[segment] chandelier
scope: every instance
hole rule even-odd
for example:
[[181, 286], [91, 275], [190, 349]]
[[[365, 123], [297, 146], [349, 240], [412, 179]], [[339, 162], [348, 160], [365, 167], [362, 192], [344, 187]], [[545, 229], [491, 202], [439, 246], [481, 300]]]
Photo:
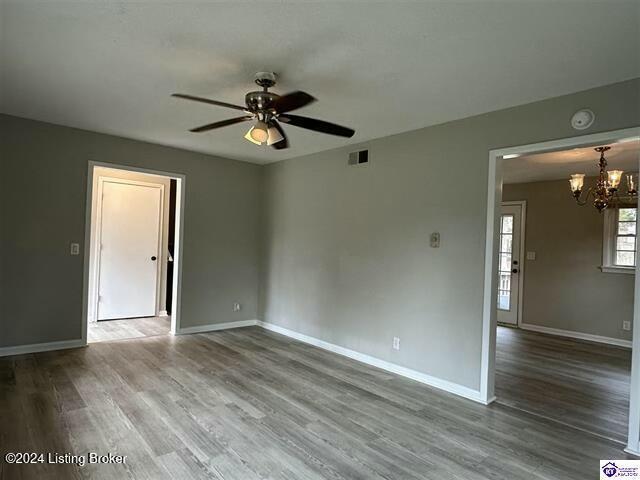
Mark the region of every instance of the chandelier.
[[[578, 205], [582, 206], [587, 204], [590, 197], [593, 197], [593, 206], [600, 212], [611, 206], [621, 202], [618, 193], [618, 188], [624, 172], [621, 170], [613, 170], [607, 171], [607, 162], [604, 153], [612, 148], [608, 146], [601, 146], [594, 149], [595, 151], [600, 153], [599, 166], [599, 174], [596, 184], [588, 189], [582, 200], [581, 196], [583, 191], [585, 174], [573, 174], [569, 180], [572, 193]], [[637, 184], [632, 174], [627, 174], [627, 196], [634, 199], [637, 195]]]

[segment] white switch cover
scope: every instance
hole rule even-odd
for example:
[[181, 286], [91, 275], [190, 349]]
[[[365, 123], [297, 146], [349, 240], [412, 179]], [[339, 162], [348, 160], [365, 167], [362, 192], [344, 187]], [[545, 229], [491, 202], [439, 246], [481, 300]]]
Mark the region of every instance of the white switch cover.
[[71, 243], [70, 246], [70, 255], [79, 255], [80, 251], [80, 247], [79, 243]]
[[534, 251], [528, 251], [526, 255], [527, 260], [536, 260], [536, 252]]
[[400, 341], [399, 337], [394, 337], [393, 340], [393, 349], [398, 350], [400, 350]]
[[239, 303], [234, 303], [233, 307], [233, 311], [236, 312], [241, 310], [241, 304]]
[[623, 330], [628, 331], [632, 330], [631, 329], [631, 322], [629, 321], [623, 321]]

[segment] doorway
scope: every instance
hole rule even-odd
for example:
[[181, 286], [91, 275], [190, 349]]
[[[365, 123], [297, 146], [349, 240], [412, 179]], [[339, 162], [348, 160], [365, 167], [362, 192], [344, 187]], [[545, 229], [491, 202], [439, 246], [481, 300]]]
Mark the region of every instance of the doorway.
[[[542, 330], [538, 328], [536, 333], [499, 327], [498, 322], [524, 328], [532, 325], [523, 325], [521, 308], [528, 300], [521, 287], [518, 291], [518, 312], [515, 323], [499, 313], [500, 291], [512, 293], [512, 285], [501, 284], [500, 272], [506, 272], [506, 264], [500, 265], [500, 254], [506, 252], [501, 245], [504, 231], [501, 224], [502, 220], [503, 176], [506, 163], [517, 165], [518, 157], [626, 142], [640, 137], [640, 128], [629, 129], [570, 138], [536, 144], [491, 151], [489, 157], [489, 173], [485, 267], [485, 277], [481, 382], [482, 399], [488, 403], [495, 401], [496, 365], [514, 351], [517, 356], [511, 358], [521, 358], [516, 349], [528, 349], [537, 364], [551, 354], [558, 353], [559, 366], [565, 361], [570, 347], [588, 363], [588, 351], [592, 346], [582, 341], [599, 341], [598, 335], [577, 340], [560, 337], [561, 333], [548, 328]], [[639, 398], [640, 388], [639, 359], [640, 335], [637, 329], [633, 329], [633, 340], [628, 342], [634, 349], [618, 357], [627, 360], [626, 388], [615, 392], [626, 396], [625, 416], [627, 452], [640, 455], [639, 442], [640, 433]], [[584, 374], [585, 384], [593, 381], [598, 372], [578, 363], [570, 365], [565, 363], [567, 368], [561, 373], [567, 375], [567, 379], [576, 380], [576, 372]], [[576, 427], [593, 433], [599, 425], [607, 424], [607, 410], [600, 410], [596, 417]], [[633, 323], [638, 324], [638, 300], [640, 296], [640, 282], [632, 282], [631, 287]], [[502, 358], [496, 358], [497, 336], [501, 337], [500, 341], [511, 341], [512, 350], [503, 350]], [[520, 257], [535, 259], [536, 251], [527, 246], [527, 252], [520, 246]], [[566, 177], [562, 182], [562, 198], [572, 201]], [[521, 260], [517, 275], [520, 275], [519, 284], [528, 282], [523, 274], [524, 265]], [[600, 386], [610, 388], [605, 384], [611, 381], [612, 370], [608, 370], [609, 376], [603, 374]], [[549, 392], [537, 387], [534, 393], [539, 394], [541, 399], [548, 397]], [[553, 374], [547, 369], [538, 373], [538, 380]], [[565, 398], [563, 406], [569, 409], [573, 408], [572, 400]], [[637, 156], [632, 171], [637, 172], [640, 168]], [[551, 243], [562, 237], [562, 232], [557, 232]], [[601, 352], [609, 348], [595, 343]], [[550, 420], [563, 422], [552, 415], [547, 415]], [[571, 237], [579, 237], [576, 232], [570, 232]], [[513, 389], [526, 388], [523, 383]], [[610, 357], [615, 361], [615, 356], [612, 349]], [[571, 381], [566, 381], [563, 386], [570, 386]], [[632, 366], [630, 376], [628, 369], [629, 362]], [[565, 422], [570, 426], [576, 428], [573, 423]], [[638, 271], [636, 266], [630, 273]], [[572, 209], [571, 216], [577, 211]], [[599, 403], [601, 397], [594, 400]]]
[[123, 166], [89, 162], [87, 227], [85, 249], [85, 318], [83, 336], [88, 343], [136, 338], [177, 333], [179, 326], [180, 272], [180, 241], [182, 233], [182, 214], [184, 206], [184, 176]]

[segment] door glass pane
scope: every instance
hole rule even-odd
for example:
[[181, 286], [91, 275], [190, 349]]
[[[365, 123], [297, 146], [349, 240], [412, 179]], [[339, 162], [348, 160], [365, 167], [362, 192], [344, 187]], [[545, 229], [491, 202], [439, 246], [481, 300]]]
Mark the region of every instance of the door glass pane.
[[512, 252], [512, 240], [513, 236], [508, 234], [503, 234], [501, 239], [501, 243], [500, 250], [501, 252], [510, 253]]
[[509, 253], [501, 253], [500, 256], [499, 272], [502, 273], [502, 272], [509, 273], [511, 268], [511, 254]]
[[511, 298], [512, 261], [513, 239], [513, 230], [514, 216], [510, 214], [501, 215], [500, 230], [499, 259], [498, 272], [499, 276], [498, 297], [497, 307], [501, 310], [510, 310]]
[[513, 231], [513, 215], [502, 215], [502, 218], [501, 233], [512, 233]]
[[498, 296], [498, 309], [507, 311], [510, 310], [510, 291], [499, 291]]

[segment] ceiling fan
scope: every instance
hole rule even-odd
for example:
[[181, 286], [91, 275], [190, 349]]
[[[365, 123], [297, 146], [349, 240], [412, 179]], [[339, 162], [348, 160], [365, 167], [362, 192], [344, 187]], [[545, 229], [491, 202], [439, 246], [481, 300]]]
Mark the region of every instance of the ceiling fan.
[[263, 91], [253, 91], [246, 94], [245, 99], [246, 106], [241, 106], [228, 103], [190, 95], [176, 93], [171, 96], [243, 111], [243, 116], [212, 123], [191, 129], [191, 132], [203, 132], [247, 121], [256, 121], [246, 134], [244, 138], [257, 145], [269, 145], [276, 149], [284, 149], [289, 147], [288, 139], [279, 122], [327, 134], [351, 138], [356, 132], [352, 129], [318, 119], [289, 114], [289, 112], [303, 107], [315, 101], [314, 97], [302, 91], [296, 91], [281, 96], [267, 90], [276, 84], [276, 74], [269, 72], [258, 72], [255, 78], [255, 83], [262, 87]]

